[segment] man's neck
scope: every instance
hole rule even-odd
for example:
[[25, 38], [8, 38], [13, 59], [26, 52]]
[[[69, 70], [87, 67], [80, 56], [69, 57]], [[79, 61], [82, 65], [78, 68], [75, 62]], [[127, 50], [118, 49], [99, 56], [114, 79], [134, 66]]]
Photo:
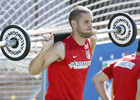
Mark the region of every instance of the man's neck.
[[83, 38], [76, 34], [72, 33], [72, 36], [77, 43], [82, 46], [85, 44], [86, 38]]

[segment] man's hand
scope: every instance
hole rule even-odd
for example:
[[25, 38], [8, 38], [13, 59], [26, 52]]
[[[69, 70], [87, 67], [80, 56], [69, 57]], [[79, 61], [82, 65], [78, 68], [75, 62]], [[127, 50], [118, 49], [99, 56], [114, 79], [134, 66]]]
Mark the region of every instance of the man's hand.
[[49, 49], [54, 43], [54, 37], [53, 33], [49, 34], [46, 34], [42, 36], [47, 40], [45, 41], [41, 41], [43, 45], [44, 50], [45, 49]]

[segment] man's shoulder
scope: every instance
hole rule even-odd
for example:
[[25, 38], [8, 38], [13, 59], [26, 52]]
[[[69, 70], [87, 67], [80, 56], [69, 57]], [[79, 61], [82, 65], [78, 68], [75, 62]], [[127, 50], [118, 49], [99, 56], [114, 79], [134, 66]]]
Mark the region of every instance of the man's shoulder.
[[64, 49], [64, 43], [61, 41], [59, 41], [55, 43], [54, 46], [55, 49]]

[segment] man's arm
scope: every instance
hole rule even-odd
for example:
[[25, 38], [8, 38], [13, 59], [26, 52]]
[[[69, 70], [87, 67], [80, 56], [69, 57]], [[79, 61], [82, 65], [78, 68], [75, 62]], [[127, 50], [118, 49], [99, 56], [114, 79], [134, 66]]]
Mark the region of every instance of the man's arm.
[[97, 39], [97, 35], [96, 37], [97, 30], [95, 29], [93, 29], [93, 35], [89, 38], [90, 40], [91, 47], [92, 55], [93, 55], [96, 45]]
[[103, 74], [105, 73], [101, 71], [99, 72], [92, 78], [92, 82], [93, 82], [98, 93], [100, 97], [104, 100], [111, 100], [111, 99], [108, 94], [106, 90], [106, 85], [105, 87], [104, 81], [105, 81], [109, 80], [108, 76], [105, 74]]
[[140, 79], [138, 79], [137, 82], [137, 91], [136, 96], [136, 100], [140, 100]]
[[53, 43], [54, 39], [53, 41], [53, 37], [51, 38], [47, 38], [47, 41], [43, 41], [42, 43], [43, 45], [42, 49], [38, 55], [34, 58], [31, 60], [29, 67], [29, 74], [34, 75], [40, 74], [42, 71], [52, 63], [55, 61], [62, 59], [61, 60], [64, 58], [65, 51], [64, 53], [64, 46], [63, 42], [60, 41], [56, 43]]
[[93, 55], [96, 45], [97, 38], [95, 37], [97, 36], [92, 36], [90, 39], [91, 44], [91, 48], [92, 54]]

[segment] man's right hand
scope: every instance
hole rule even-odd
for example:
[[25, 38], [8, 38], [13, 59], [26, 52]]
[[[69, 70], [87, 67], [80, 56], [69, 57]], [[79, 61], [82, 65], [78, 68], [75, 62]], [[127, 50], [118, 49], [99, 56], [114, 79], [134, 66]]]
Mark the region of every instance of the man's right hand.
[[46, 34], [42, 36], [47, 40], [45, 41], [41, 41], [43, 45], [44, 50], [45, 49], [49, 49], [54, 43], [54, 34], [53, 33], [49, 34]]

